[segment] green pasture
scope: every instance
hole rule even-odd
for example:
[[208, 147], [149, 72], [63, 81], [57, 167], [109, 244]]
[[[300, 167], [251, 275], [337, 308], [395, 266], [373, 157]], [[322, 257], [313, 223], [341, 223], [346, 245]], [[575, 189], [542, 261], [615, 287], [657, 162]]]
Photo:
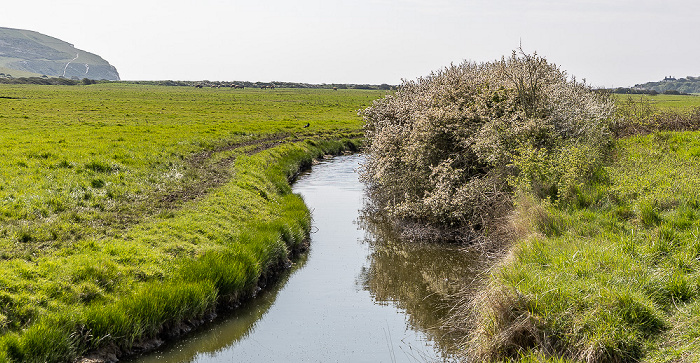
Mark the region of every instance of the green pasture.
[[125, 350], [166, 330], [210, 316], [218, 306], [237, 303], [254, 292], [258, 282], [282, 267], [292, 252], [300, 248], [310, 225], [310, 214], [299, 197], [292, 194], [288, 183], [300, 167], [311, 164], [313, 158], [355, 147], [362, 127], [356, 111], [382, 96], [382, 92], [351, 90], [247, 90], [141, 86], [115, 83], [86, 86], [0, 86], [0, 302], [0, 361], [68, 361], [101, 347], [116, 346]]
[[[237, 144], [249, 144], [251, 149], [265, 144], [261, 139], [275, 139], [266, 143], [317, 138], [358, 137], [361, 124], [355, 110], [378, 96], [378, 92], [314, 90], [254, 90], [167, 88], [111, 84], [104, 85], [61, 87], [3, 86], [0, 91], [0, 100], [0, 174], [3, 182], [0, 188], [0, 244], [6, 254], [16, 252], [15, 240], [30, 242], [29, 247], [59, 248], [66, 242], [107, 233], [114, 223], [128, 219], [141, 218], [155, 198], [162, 198], [189, 183], [197, 183], [198, 171], [207, 165], [194, 166], [191, 160], [195, 154], [215, 150], [222, 152], [207, 158], [210, 164], [217, 158], [229, 158], [246, 150]], [[125, 223], [117, 223], [119, 229]]]
[[700, 107], [700, 95], [667, 95], [661, 94], [653, 96], [649, 95], [635, 95], [615, 94], [614, 96], [617, 102], [623, 104], [628, 100], [632, 100], [637, 102], [641, 101], [646, 102], [652, 107], [662, 111], [672, 110], [677, 111], [684, 111], [693, 108]]

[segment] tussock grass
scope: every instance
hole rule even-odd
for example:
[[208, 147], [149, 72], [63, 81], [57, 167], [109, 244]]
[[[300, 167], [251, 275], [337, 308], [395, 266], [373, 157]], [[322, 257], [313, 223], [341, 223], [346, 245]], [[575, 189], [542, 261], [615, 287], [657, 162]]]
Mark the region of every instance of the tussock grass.
[[[67, 361], [87, 352], [111, 346], [127, 352], [138, 342], [158, 337], [165, 332], [177, 331], [180, 324], [190, 324], [213, 314], [219, 305], [232, 307], [254, 294], [262, 279], [287, 265], [289, 256], [302, 247], [310, 227], [310, 214], [299, 197], [292, 194], [286, 180], [290, 171], [307, 157], [319, 156], [328, 151], [343, 148], [343, 142], [325, 142], [328, 148], [289, 145], [244, 158], [236, 165], [237, 177], [202, 200], [190, 204], [168, 219], [157, 219], [135, 227], [120, 239], [88, 241], [77, 250], [62, 257], [52, 256], [29, 266], [18, 264], [14, 270], [24, 277], [20, 281], [28, 289], [44, 288], [44, 294], [32, 294], [34, 309], [24, 311], [29, 305], [11, 295], [6, 311], [24, 318], [24, 330], [10, 329], [0, 342], [0, 351], [5, 351], [10, 361]], [[231, 193], [235, 193], [239, 200], [230, 200]], [[285, 188], [275, 180], [283, 180]]]
[[700, 206], [697, 192], [700, 188], [700, 169], [697, 157], [690, 152], [700, 140], [700, 132], [659, 133], [620, 140], [616, 148], [618, 159], [604, 171], [608, 177], [592, 180], [579, 191], [587, 203], [556, 203], [527, 199], [518, 203], [516, 220], [522, 240], [515, 245], [499, 266], [495, 267], [485, 287], [472, 301], [468, 309], [475, 322], [475, 328], [466, 346], [469, 354], [476, 362], [493, 360], [609, 362], [650, 361], [691, 361], [698, 356], [697, 347], [687, 342], [698, 340], [697, 330], [693, 326], [700, 288]]

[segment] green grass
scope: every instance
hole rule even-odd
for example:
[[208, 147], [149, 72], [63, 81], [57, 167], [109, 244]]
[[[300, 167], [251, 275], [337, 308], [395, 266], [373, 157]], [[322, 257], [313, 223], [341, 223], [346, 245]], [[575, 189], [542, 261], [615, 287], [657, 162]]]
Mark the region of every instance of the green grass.
[[[700, 359], [700, 332], [697, 328], [700, 296], [700, 153], [700, 132], [656, 132], [645, 136], [633, 136], [617, 141], [614, 160], [604, 170], [604, 177], [581, 186], [576, 203], [538, 201], [522, 197], [519, 203], [515, 223], [528, 233], [514, 245], [505, 259], [491, 274], [484, 289], [474, 300], [473, 311], [477, 324], [467, 349], [478, 360], [556, 361], [565, 360], [588, 362], [693, 362]], [[672, 97], [663, 96], [664, 102], [675, 102]]]
[[647, 95], [631, 95], [615, 94], [615, 99], [619, 102], [624, 102], [629, 99], [636, 101], [640, 101], [641, 100], [649, 103], [653, 107], [661, 111], [676, 110], [681, 111], [696, 107], [700, 107], [700, 96], [695, 94], [691, 95], [667, 95], [661, 94], [653, 96]]
[[380, 92], [315, 90], [231, 90], [154, 87], [118, 84], [68, 87], [38, 86], [0, 86], [0, 107], [0, 302], [0, 361], [69, 361], [87, 352], [113, 344], [125, 349], [171, 328], [207, 317], [220, 305], [234, 304], [254, 293], [258, 282], [284, 264], [291, 252], [300, 247], [309, 230], [310, 216], [302, 200], [292, 193], [288, 183], [300, 167], [310, 165], [313, 158], [355, 147], [361, 122], [355, 111], [380, 96]]
[[[32, 241], [31, 246], [42, 246], [41, 251], [61, 247], [63, 243], [107, 233], [114, 224], [120, 229], [130, 220], [139, 219], [160, 199], [199, 181], [204, 174], [225, 173], [216, 163], [217, 159], [229, 159], [265, 144], [262, 139], [273, 137], [283, 142], [311, 137], [357, 137], [359, 127], [356, 109], [369, 102], [379, 93], [284, 90], [265, 92], [258, 90], [225, 90], [143, 87], [117, 84], [80, 87], [46, 88], [20, 86], [0, 88], [1, 95], [20, 99], [0, 99], [0, 146], [0, 176], [4, 182], [0, 188], [0, 233], [3, 250], [10, 254], [23, 253], [25, 249], [9, 246], [17, 240]], [[191, 161], [194, 155], [209, 150], [222, 150], [204, 161]], [[235, 145], [244, 143], [252, 145], [247, 149]], [[312, 127], [301, 128], [308, 121]]]

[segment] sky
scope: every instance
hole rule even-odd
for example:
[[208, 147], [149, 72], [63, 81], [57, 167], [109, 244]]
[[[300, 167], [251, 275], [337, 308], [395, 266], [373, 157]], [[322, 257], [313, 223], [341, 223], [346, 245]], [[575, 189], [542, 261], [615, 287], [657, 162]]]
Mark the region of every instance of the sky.
[[80, 49], [98, 54], [117, 68], [123, 80], [188, 80], [379, 84], [395, 84], [425, 76], [452, 63], [493, 61], [509, 55], [520, 46], [528, 53], [536, 52], [569, 73], [596, 87], [623, 87], [662, 79], [666, 76], [700, 76], [700, 20], [700, 0], [306, 0], [101, 0], [23, 0], [3, 3], [0, 26], [38, 31], [71, 43]]

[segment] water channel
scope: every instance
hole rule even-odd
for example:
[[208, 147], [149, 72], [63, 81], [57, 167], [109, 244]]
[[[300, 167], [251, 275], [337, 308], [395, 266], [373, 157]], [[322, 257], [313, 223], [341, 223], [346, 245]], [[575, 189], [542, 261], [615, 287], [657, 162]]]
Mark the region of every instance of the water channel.
[[440, 321], [452, 303], [448, 297], [454, 290], [454, 282], [468, 275], [470, 258], [453, 246], [400, 243], [381, 233], [382, 227], [359, 221], [364, 198], [363, 188], [355, 171], [363, 157], [358, 155], [333, 158], [314, 166], [312, 171], [300, 177], [294, 186], [294, 191], [302, 195], [313, 214], [313, 222], [310, 251], [274, 286], [270, 286], [241, 308], [177, 342], [167, 344], [159, 350], [133, 360], [139, 363], [164, 362], [430, 362], [451, 361], [455, 342], [439, 328]]

